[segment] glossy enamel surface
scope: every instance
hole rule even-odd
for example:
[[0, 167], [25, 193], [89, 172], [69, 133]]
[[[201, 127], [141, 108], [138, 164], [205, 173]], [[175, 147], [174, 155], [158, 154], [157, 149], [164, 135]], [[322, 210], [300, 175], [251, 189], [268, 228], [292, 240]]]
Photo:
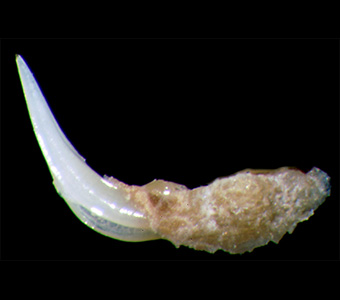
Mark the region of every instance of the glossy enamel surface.
[[74, 148], [63, 133], [56, 121], [33, 75], [22, 57], [18, 55], [16, 59], [19, 73], [29, 113], [35, 134], [50, 171], [53, 178], [53, 183], [58, 193], [67, 203], [80, 220], [95, 230], [106, 235], [122, 240], [133, 241], [147, 240], [157, 238], [155, 234], [149, 230], [149, 224], [145, 216], [134, 207], [133, 203], [126, 200], [119, 190], [105, 179], [94, 171], [86, 164], [85, 160]]

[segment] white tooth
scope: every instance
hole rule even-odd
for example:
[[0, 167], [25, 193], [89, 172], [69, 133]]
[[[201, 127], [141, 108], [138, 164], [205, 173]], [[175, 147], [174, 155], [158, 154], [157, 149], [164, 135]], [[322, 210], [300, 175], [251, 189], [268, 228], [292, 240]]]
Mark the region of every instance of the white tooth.
[[85, 163], [85, 159], [77, 152], [65, 136], [53, 116], [39, 87], [27, 65], [21, 56], [17, 55], [16, 60], [21, 82], [24, 92], [28, 109], [34, 130], [37, 139], [53, 178], [53, 183], [59, 194], [67, 203], [76, 215], [86, 224], [95, 230], [105, 235], [115, 238], [128, 241], [138, 241], [149, 240], [159, 238], [154, 232], [149, 229], [149, 222], [142, 213], [135, 209], [134, 205], [126, 200], [117, 188], [109, 184], [99, 175], [95, 172]]

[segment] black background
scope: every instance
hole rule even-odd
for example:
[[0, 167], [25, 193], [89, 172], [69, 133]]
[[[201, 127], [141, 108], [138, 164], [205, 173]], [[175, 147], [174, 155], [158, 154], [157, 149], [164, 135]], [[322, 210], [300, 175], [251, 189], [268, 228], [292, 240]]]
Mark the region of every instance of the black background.
[[[6, 260], [119, 260], [151, 259], [260, 260], [268, 259], [283, 260], [326, 260], [339, 259], [339, 42], [335, 40], [284, 39], [280, 40], [252, 39], [244, 40], [196, 39], [8, 39], [1, 41], [1, 257]], [[176, 249], [170, 242], [162, 240], [139, 243], [122, 242], [102, 236], [81, 223], [55, 191], [49, 172], [34, 135], [27, 111], [15, 63], [15, 53], [21, 54], [33, 72], [59, 124], [71, 142], [91, 167], [101, 175], [106, 174], [129, 184], [143, 185], [157, 178], [176, 182], [192, 188], [210, 183], [217, 177], [226, 176], [245, 168], [276, 168], [284, 166], [295, 166], [306, 172], [314, 166], [326, 171], [331, 178], [332, 194], [307, 222], [300, 223], [292, 235], [286, 234], [278, 245], [272, 243], [241, 255], [231, 255], [222, 251], [212, 254], [183, 247]]]

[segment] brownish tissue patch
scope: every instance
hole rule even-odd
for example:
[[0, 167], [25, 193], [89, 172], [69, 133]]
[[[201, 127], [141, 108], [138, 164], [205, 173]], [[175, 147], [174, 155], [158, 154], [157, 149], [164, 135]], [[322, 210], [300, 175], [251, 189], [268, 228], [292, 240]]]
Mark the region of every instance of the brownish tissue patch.
[[285, 167], [275, 170], [254, 170], [248, 169], [224, 178], [218, 178], [208, 186], [204, 186], [191, 190], [182, 185], [162, 180], [155, 180], [143, 186], [130, 186], [122, 184], [120, 186], [128, 196], [127, 196], [145, 216], [149, 221], [151, 230], [155, 231], [160, 237], [170, 240], [177, 246], [184, 245], [200, 250], [214, 252], [220, 249], [232, 253], [242, 253], [264, 245], [271, 241], [278, 242], [286, 232], [291, 233], [299, 222], [307, 220], [330, 193], [329, 177], [324, 171], [314, 168], [306, 174], [296, 169]]
[[187, 189], [183, 186], [179, 185], [175, 183], [162, 180], [155, 180], [141, 187], [147, 192], [149, 200], [153, 207], [157, 208], [158, 211], [165, 213], [170, 210], [175, 206], [178, 201], [178, 191], [185, 189]]

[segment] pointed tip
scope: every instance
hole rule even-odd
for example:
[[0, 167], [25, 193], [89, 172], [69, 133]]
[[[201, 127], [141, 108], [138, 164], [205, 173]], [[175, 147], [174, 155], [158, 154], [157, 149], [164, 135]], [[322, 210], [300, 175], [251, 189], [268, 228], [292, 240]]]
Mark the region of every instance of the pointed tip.
[[17, 65], [20, 61], [20, 63], [24, 63], [26, 66], [26, 63], [22, 57], [21, 55], [17, 54], [15, 54], [16, 61]]
[[17, 65], [20, 63], [18, 62], [24, 62], [21, 56], [22, 55], [16, 54], [15, 53], [15, 57]]

